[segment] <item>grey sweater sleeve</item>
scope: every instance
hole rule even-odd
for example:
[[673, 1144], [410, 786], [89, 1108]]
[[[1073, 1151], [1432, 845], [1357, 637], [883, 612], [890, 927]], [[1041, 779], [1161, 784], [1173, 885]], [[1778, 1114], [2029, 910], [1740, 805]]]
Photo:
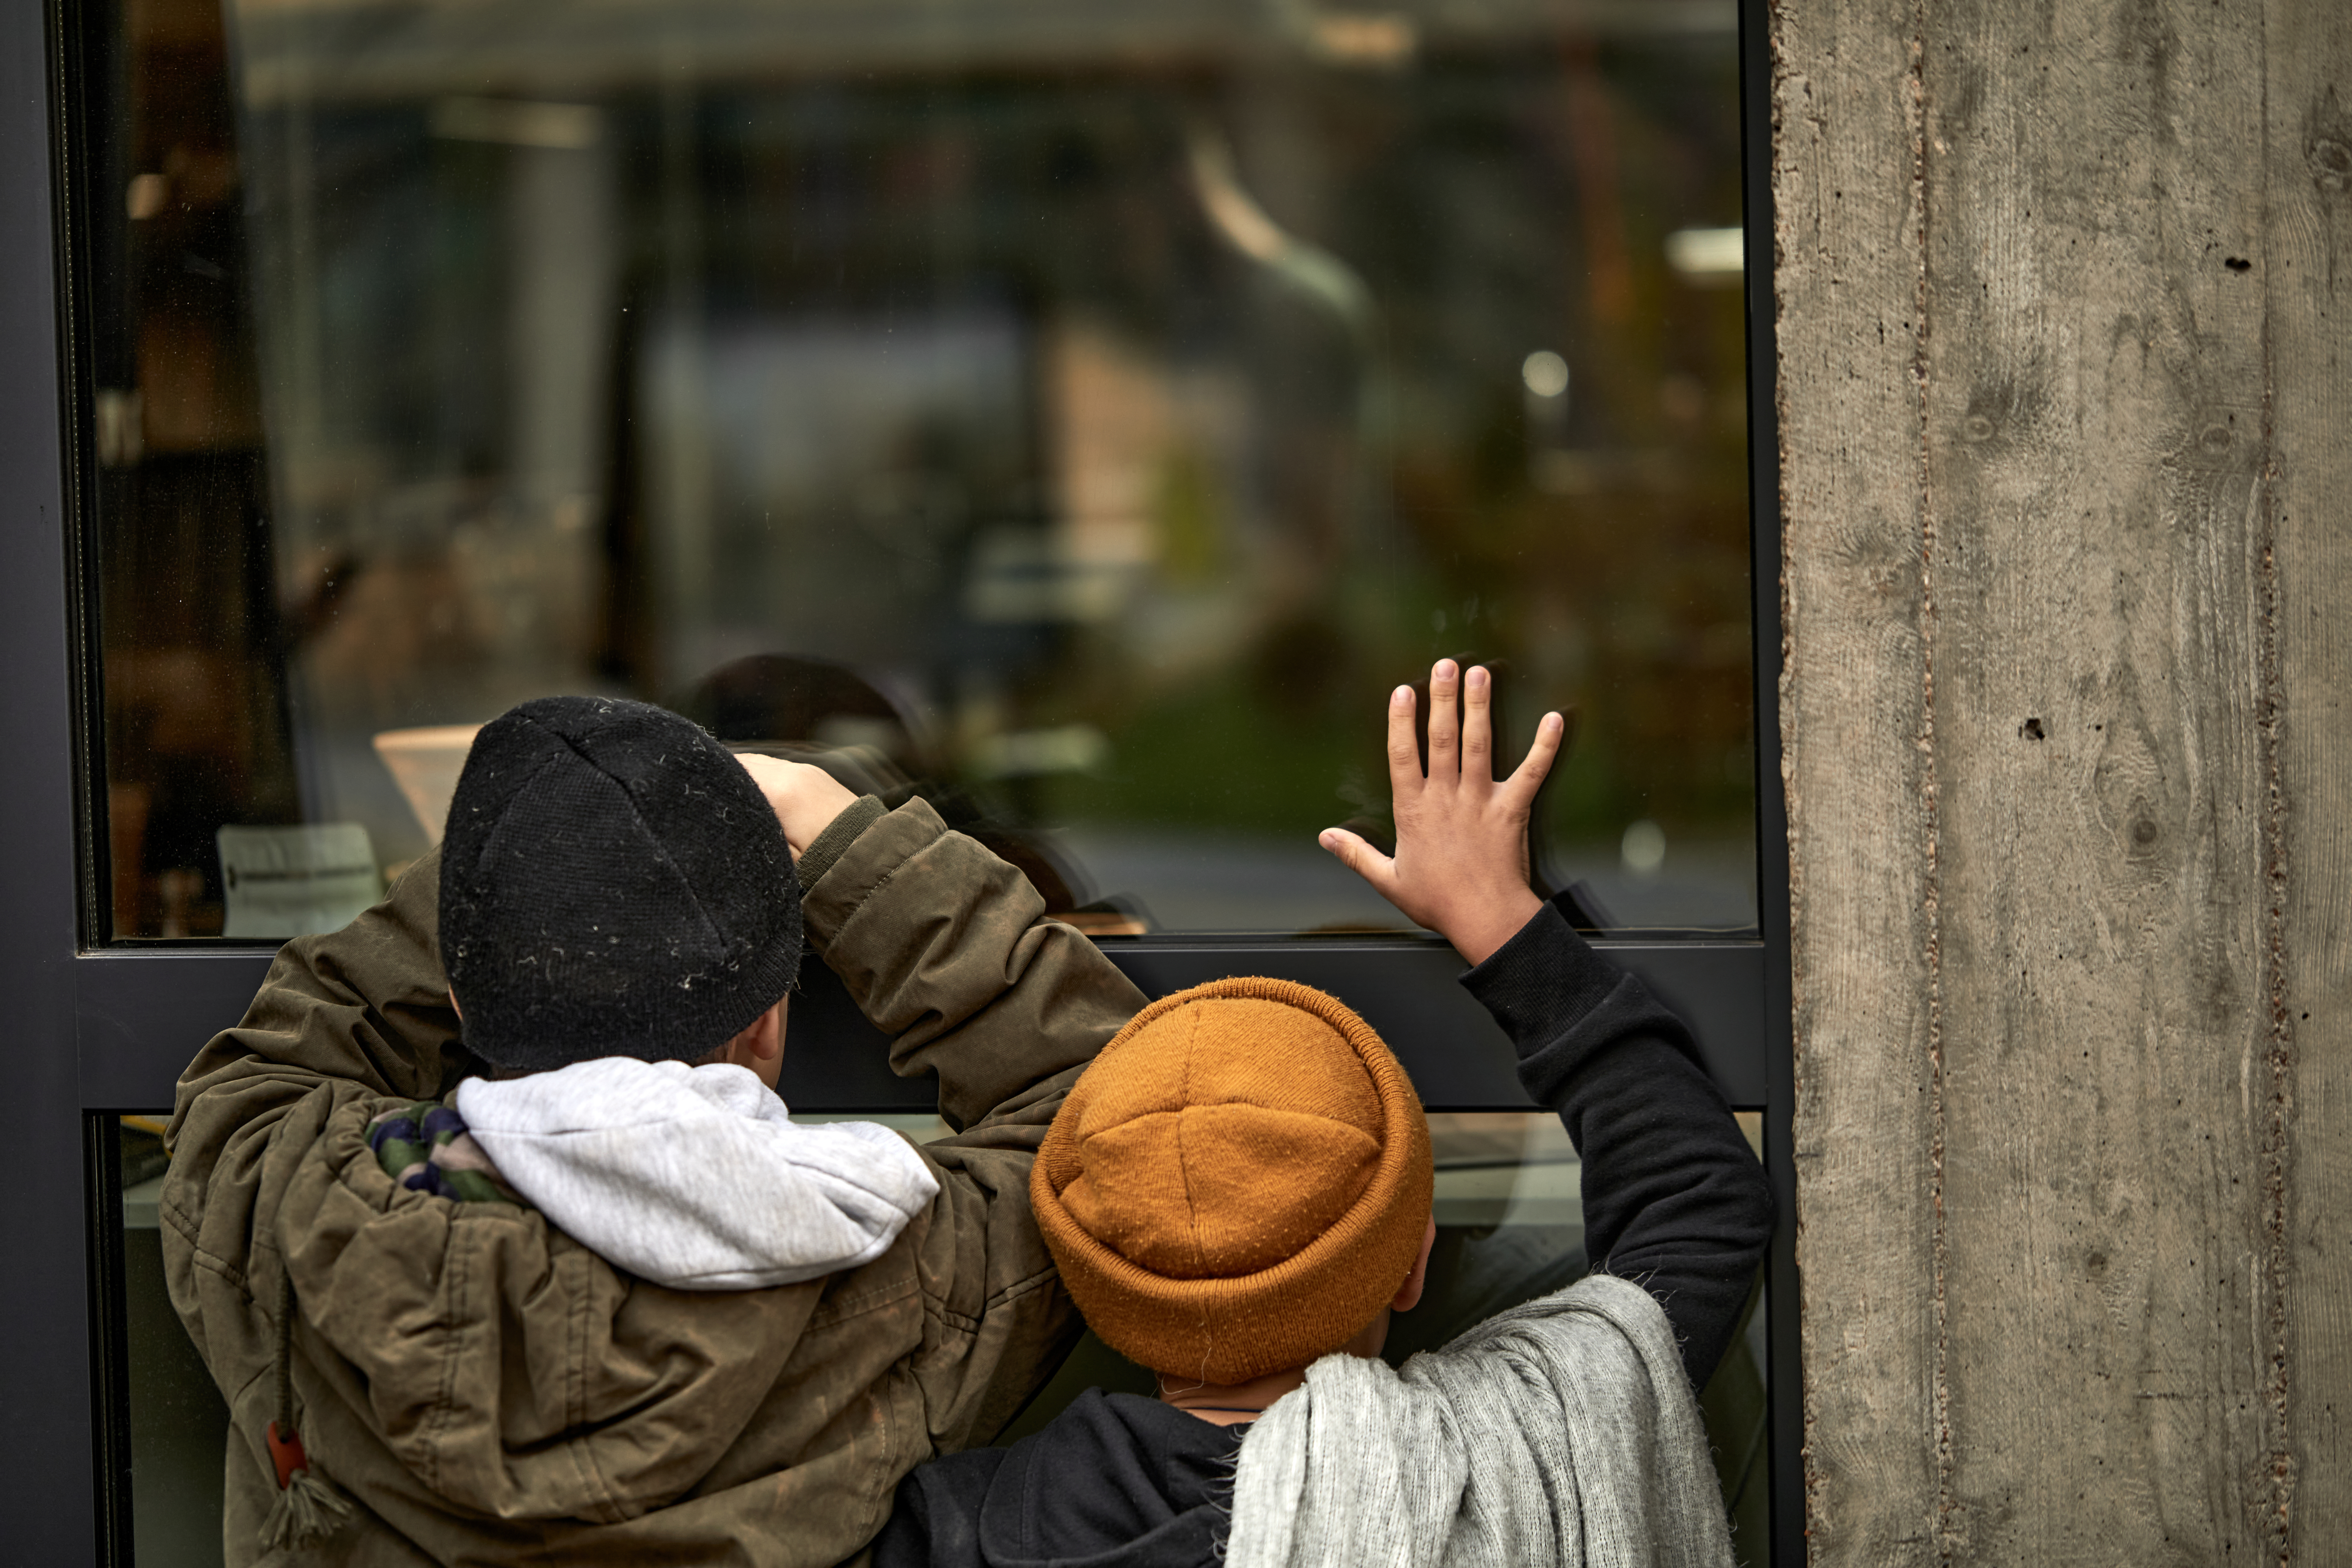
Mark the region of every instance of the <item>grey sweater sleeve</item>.
[[1675, 1327], [1692, 1382], [1703, 1385], [1728, 1344], [1770, 1235], [1774, 1210], [1767, 1180], [1720, 1092], [1700, 1066], [1688, 1028], [1636, 979], [1596, 952], [1548, 904], [1498, 952], [1463, 977], [1463, 983], [1509, 1033], [1518, 1051], [1520, 1078], [1530, 1097], [1558, 1111], [1581, 1158], [1586, 1249], [1595, 1269], [1641, 1282], [1658, 1299]]

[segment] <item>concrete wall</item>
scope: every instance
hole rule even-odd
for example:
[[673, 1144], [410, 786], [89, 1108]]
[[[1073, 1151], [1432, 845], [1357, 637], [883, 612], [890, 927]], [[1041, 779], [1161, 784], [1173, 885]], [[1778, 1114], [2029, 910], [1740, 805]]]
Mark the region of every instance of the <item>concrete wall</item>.
[[2352, 1562], [2352, 4], [2327, 0], [1780, 0], [1772, 31], [1787, 656], [1783, 718], [1791, 838], [1809, 1526], [1815, 1563]]

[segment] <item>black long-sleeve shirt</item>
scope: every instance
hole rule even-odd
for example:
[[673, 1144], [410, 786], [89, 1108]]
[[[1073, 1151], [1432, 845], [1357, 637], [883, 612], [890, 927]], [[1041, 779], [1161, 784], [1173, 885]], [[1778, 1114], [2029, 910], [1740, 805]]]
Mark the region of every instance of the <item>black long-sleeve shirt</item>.
[[1518, 1053], [1520, 1080], [1531, 1098], [1559, 1113], [1580, 1158], [1586, 1253], [1594, 1269], [1641, 1282], [1660, 1300], [1675, 1331], [1693, 1384], [1703, 1386], [1728, 1344], [1769, 1239], [1774, 1215], [1769, 1184], [1720, 1091], [1704, 1071], [1688, 1027], [1642, 984], [1589, 946], [1549, 904], [1462, 982], [1509, 1034]]
[[[1588, 946], [1549, 904], [1461, 981], [1512, 1037], [1528, 1095], [1559, 1115], [1580, 1156], [1586, 1253], [1594, 1268], [1643, 1283], [1665, 1308], [1694, 1384], [1704, 1384], [1727, 1346], [1771, 1231], [1773, 1210], [1767, 1180], [1718, 1090], [1701, 1068], [1688, 1028], [1638, 981]], [[1228, 1525], [1232, 1461], [1247, 1426], [1221, 1427], [1139, 1395], [1089, 1391], [1041, 1431], [1007, 1449], [977, 1450], [926, 1464], [900, 1483], [893, 1518], [873, 1546], [874, 1568], [1045, 1568], [1083, 1561], [1096, 1568], [1188, 1568], [1217, 1560]]]

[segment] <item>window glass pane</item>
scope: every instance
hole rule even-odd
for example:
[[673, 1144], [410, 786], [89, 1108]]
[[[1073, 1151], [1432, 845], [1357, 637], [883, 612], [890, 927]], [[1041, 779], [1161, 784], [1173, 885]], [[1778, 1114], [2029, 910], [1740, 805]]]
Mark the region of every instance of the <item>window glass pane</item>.
[[159, 1229], [158, 1199], [168, 1162], [161, 1134], [165, 1117], [122, 1117], [117, 1141], [121, 1176], [121, 1346], [129, 1422], [131, 1559], [142, 1568], [203, 1568], [223, 1561], [224, 1468], [229, 1411], [169, 1300]]
[[1400, 923], [1313, 843], [1330, 823], [1385, 816], [1381, 697], [1445, 654], [1496, 660], [1513, 753], [1548, 706], [1573, 714], [1572, 743], [1543, 802], [1540, 871], [1593, 925], [1722, 931], [1754, 924], [1752, 756], [1736, 16], [1731, 0], [1326, 10], [1306, 5], [630, 0], [583, 13], [533, 0], [126, 0], [98, 43], [90, 300], [113, 932], [269, 937], [336, 922], [433, 841], [467, 729], [528, 695], [596, 689], [672, 702], [738, 742], [819, 750], [877, 788], [920, 789], [1102, 931], [1307, 931]]

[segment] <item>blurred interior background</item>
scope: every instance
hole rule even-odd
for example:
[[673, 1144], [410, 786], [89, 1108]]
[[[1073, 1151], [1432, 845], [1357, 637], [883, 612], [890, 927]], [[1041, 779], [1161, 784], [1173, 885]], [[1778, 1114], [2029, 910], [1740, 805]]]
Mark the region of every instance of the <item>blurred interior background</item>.
[[1314, 846], [1321, 826], [1383, 819], [1382, 696], [1444, 654], [1495, 662], [1514, 754], [1544, 708], [1569, 711], [1572, 740], [1541, 808], [1541, 872], [1596, 928], [1747, 932], [1756, 924], [1737, 22], [1731, 0], [1433, 0], [1341, 10], [1295, 0], [613, 0], [590, 9], [534, 0], [122, 0], [74, 12], [90, 92], [93, 416], [111, 931], [116, 937], [276, 936], [342, 919], [438, 836], [433, 793], [394, 765], [452, 766], [467, 727], [546, 691], [612, 691], [678, 705], [734, 742], [829, 759], [872, 787], [930, 795], [1101, 931], [1305, 931], [1393, 928], [1398, 917]]

